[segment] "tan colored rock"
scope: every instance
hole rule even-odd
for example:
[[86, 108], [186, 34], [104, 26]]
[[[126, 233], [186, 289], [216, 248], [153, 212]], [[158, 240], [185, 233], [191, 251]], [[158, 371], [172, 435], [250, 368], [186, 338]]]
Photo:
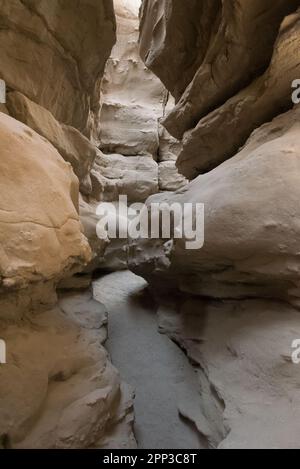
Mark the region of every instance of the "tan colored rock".
[[92, 251], [92, 257], [89, 263], [85, 268], [85, 272], [91, 272], [97, 269], [103, 261], [104, 254], [109, 242], [107, 234], [105, 231], [99, 236], [99, 232], [97, 232], [97, 223], [99, 222], [99, 218], [96, 213], [97, 209], [98, 203], [94, 202], [89, 203], [82, 197], [80, 197], [80, 217], [84, 232], [84, 233], [88, 240]]
[[100, 84], [105, 64], [115, 40], [115, 21], [112, 0], [104, 0], [96, 3], [92, 0], [79, 0], [75, 9], [73, 0], [21, 0], [0, 0], [0, 9], [1, 28], [0, 37], [0, 52], [1, 56], [0, 75], [6, 82], [8, 88], [20, 92], [52, 113], [57, 120], [77, 128], [88, 136], [96, 125], [99, 111]]
[[0, 103], [0, 112], [4, 113], [5, 114], [9, 115], [9, 113], [7, 108], [5, 104]]
[[132, 413], [132, 392], [120, 380], [119, 374], [111, 364], [108, 355], [102, 345], [106, 338], [107, 315], [103, 306], [92, 299], [89, 291], [78, 294], [66, 294], [61, 297], [58, 306], [41, 314], [27, 315], [26, 322], [14, 324], [1, 323], [1, 336], [7, 343], [7, 364], [0, 369], [0, 424], [1, 446], [5, 448], [65, 449], [110, 447], [116, 443], [125, 448], [135, 448], [135, 443], [132, 431], [133, 420]]
[[177, 164], [180, 172], [190, 179], [217, 166], [225, 160], [233, 156], [245, 142], [253, 130], [278, 115], [283, 110], [292, 106], [292, 90], [291, 85], [295, 78], [300, 76], [300, 67], [298, 59], [298, 52], [300, 45], [300, 11], [286, 18], [282, 24], [280, 33], [274, 48], [274, 53], [270, 65], [265, 74], [230, 99], [226, 103], [203, 118], [194, 129], [185, 133], [183, 140], [183, 148], [178, 157]]
[[205, 203], [205, 241], [203, 249], [193, 250], [186, 249], [186, 239], [180, 239], [170, 242], [146, 240], [137, 244], [137, 248], [132, 248], [131, 267], [135, 272], [144, 276], [158, 287], [165, 288], [169, 286], [194, 295], [219, 298], [267, 297], [285, 299], [295, 303], [299, 303], [299, 251], [297, 243], [299, 228], [299, 155], [300, 141], [299, 114], [300, 108], [296, 107], [293, 111], [279, 117], [253, 134], [241, 152], [212, 171], [196, 179], [187, 186], [172, 195], [166, 194], [150, 198], [147, 203], [160, 201], [185, 203]]
[[11, 116], [27, 125], [44, 137], [54, 146], [65, 160], [71, 163], [75, 173], [79, 179], [81, 191], [86, 194], [91, 192], [90, 172], [98, 151], [95, 146], [75, 128], [59, 123], [50, 112], [46, 109], [31, 101], [19, 92], [8, 93], [7, 102], [7, 106]]
[[23, 124], [1, 113], [0, 118], [1, 149], [0, 168], [0, 190], [1, 196], [0, 219], [0, 248], [1, 293], [26, 287], [33, 283], [59, 279], [71, 271], [79, 270], [90, 259], [90, 251], [87, 241], [82, 232], [78, 212], [78, 182], [72, 171], [71, 166], [65, 163], [53, 146]]

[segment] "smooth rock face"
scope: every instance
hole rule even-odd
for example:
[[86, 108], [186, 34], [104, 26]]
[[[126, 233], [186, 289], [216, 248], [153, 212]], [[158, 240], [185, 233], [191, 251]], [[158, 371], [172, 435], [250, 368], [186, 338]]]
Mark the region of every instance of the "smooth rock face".
[[207, 447], [225, 449], [292, 449], [299, 448], [299, 391], [300, 368], [291, 361], [292, 344], [299, 329], [299, 312], [286, 304], [272, 301], [254, 300], [213, 303], [204, 300], [190, 299], [176, 305], [170, 303], [161, 307], [159, 313], [160, 330], [168, 335], [184, 349], [195, 367], [199, 384], [198, 389], [198, 401], [183, 399], [179, 404], [179, 413], [194, 424], [207, 442]]
[[105, 232], [100, 240], [96, 234], [96, 216], [91, 206], [79, 195], [79, 189], [87, 197], [92, 191], [90, 174], [99, 149], [90, 142], [98, 140], [100, 101], [100, 84], [105, 64], [115, 39], [115, 19], [111, 0], [52, 0], [0, 0], [0, 78], [7, 82], [7, 103], [0, 106], [0, 335], [7, 345], [7, 364], [0, 367], [0, 448], [134, 448], [132, 398], [132, 392], [120, 379], [103, 346], [107, 333], [106, 328], [107, 318], [104, 307], [92, 300], [89, 292], [73, 293], [57, 297], [57, 286], [68, 288], [82, 288], [82, 281], [72, 282], [72, 275], [87, 269], [102, 256], [108, 243]]
[[[266, 69], [270, 62], [280, 25], [286, 15], [294, 12], [299, 4], [297, 0], [264, 0], [247, 1], [237, 4], [232, 0], [221, 2], [203, 1], [199, 2], [191, 1], [184, 5], [178, 0], [167, 0], [160, 2], [153, 0], [144, 0], [142, 9], [141, 38], [141, 54], [147, 66], [159, 76], [178, 101], [175, 107], [165, 119], [164, 124], [170, 133], [175, 137], [181, 139], [185, 133], [183, 153], [179, 156], [178, 167], [185, 176], [192, 178], [210, 169], [234, 154], [255, 128], [282, 111], [282, 106], [290, 106], [290, 99], [286, 96], [285, 83], [286, 71], [292, 69], [297, 56], [292, 49], [298, 48], [297, 44], [289, 44], [290, 38], [286, 38], [286, 45], [281, 47], [279, 42], [280, 55], [275, 53], [277, 65], [269, 74], [275, 73], [274, 80], [265, 84], [266, 76], [261, 79], [247, 108], [247, 118], [251, 119], [241, 141], [240, 135], [244, 129], [243, 124], [240, 131], [239, 113], [245, 102], [241, 98], [234, 109], [227, 110], [225, 117], [228, 123], [214, 145], [214, 138], [224, 120], [223, 107], [210, 117], [206, 115], [218, 108], [248, 85]], [[256, 114], [255, 101], [260, 101], [260, 95], [266, 84], [268, 89], [264, 102], [258, 105], [265, 109], [263, 119], [260, 110], [256, 119], [249, 116]], [[230, 153], [227, 142], [220, 158], [225, 135], [231, 143]], [[283, 26], [283, 37], [287, 35], [286, 22]], [[285, 53], [287, 44], [290, 53]], [[279, 67], [283, 67], [282, 76]], [[289, 81], [289, 73], [286, 77]]]
[[270, 120], [284, 110], [292, 106], [291, 93], [291, 85], [295, 78], [300, 76], [300, 67], [298, 59], [298, 52], [300, 45], [300, 9], [297, 13], [286, 18], [282, 24], [279, 36], [274, 48], [273, 56], [269, 67], [265, 73], [247, 87], [228, 100], [224, 105], [216, 109], [200, 120], [195, 129], [186, 132], [183, 139], [183, 147], [177, 161], [178, 169], [190, 179], [218, 165], [235, 154], [245, 142], [251, 132], [262, 124]]
[[6, 341], [8, 353], [8, 363], [0, 368], [0, 424], [1, 446], [5, 448], [33, 448], [37, 449], [52, 448], [80, 448], [123, 447], [132, 448], [136, 445], [132, 433], [132, 400], [131, 391], [122, 385], [118, 373], [109, 361], [107, 353], [102, 345], [106, 338], [106, 327], [107, 317], [104, 307], [92, 299], [89, 291], [78, 294], [65, 294], [60, 297], [58, 306], [41, 314], [27, 315], [26, 322], [13, 324], [1, 323], [1, 337]]
[[[180, 414], [196, 426], [209, 448], [297, 448], [299, 428], [298, 407], [299, 367], [292, 361], [293, 343], [299, 334], [299, 251], [297, 241], [299, 237], [299, 190], [300, 106], [292, 107], [292, 82], [299, 77], [299, 1], [257, 1], [189, 2], [144, 0], [141, 15], [141, 54], [148, 67], [158, 75], [176, 99], [176, 104], [162, 123], [173, 136], [183, 140], [176, 165], [181, 173], [193, 181], [176, 192], [153, 196], [147, 200], [148, 211], [152, 202], [205, 204], [204, 246], [194, 250], [187, 249], [187, 239], [160, 239], [134, 241], [130, 248], [130, 269], [147, 279], [160, 304], [159, 317], [160, 330], [180, 345], [195, 366], [199, 384], [198, 399], [183, 399], [178, 406]], [[198, 225], [200, 239], [202, 225]]]
[[73, 0], [23, 0], [0, 0], [0, 18], [2, 27], [0, 34], [0, 53], [1, 57], [0, 76], [6, 81], [7, 87], [11, 90], [19, 91], [35, 102], [49, 110], [57, 120], [77, 128], [88, 136], [96, 126], [99, 112], [100, 83], [105, 64], [115, 40], [115, 19], [111, 0], [103, 0], [96, 2], [92, 0], [78, 0], [75, 9]]
[[7, 101], [7, 105], [10, 115], [20, 121], [27, 125], [51, 142], [66, 161], [70, 162], [74, 171], [80, 182], [80, 191], [88, 195], [91, 191], [91, 187], [90, 172], [97, 154], [97, 150], [95, 146], [75, 128], [59, 123], [49, 111], [30, 100], [18, 92], [8, 93]]
[[1, 291], [14, 290], [27, 287], [32, 283], [43, 282], [59, 279], [71, 271], [79, 270], [90, 259], [90, 251], [87, 241], [82, 232], [78, 214], [78, 182], [69, 164], [65, 163], [53, 146], [25, 125], [1, 113], [0, 118], [0, 175], [1, 208], [0, 213], [0, 251]]
[[173, 240], [171, 249], [165, 251], [162, 239], [158, 245], [156, 240], [145, 240], [142, 244], [143, 249], [136, 251], [133, 246], [132, 266], [135, 272], [154, 279], [163, 286], [162, 279], [183, 291], [198, 295], [222, 298], [253, 296], [290, 299], [292, 302], [298, 296], [299, 278], [298, 221], [299, 215], [299, 144], [299, 117], [300, 107], [279, 117], [253, 134], [243, 149], [234, 157], [207, 174], [200, 176], [187, 186], [171, 195], [166, 194], [152, 197], [147, 203], [162, 201], [170, 203], [201, 203], [205, 205], [205, 241], [203, 249], [193, 250], [186, 249], [186, 239]]

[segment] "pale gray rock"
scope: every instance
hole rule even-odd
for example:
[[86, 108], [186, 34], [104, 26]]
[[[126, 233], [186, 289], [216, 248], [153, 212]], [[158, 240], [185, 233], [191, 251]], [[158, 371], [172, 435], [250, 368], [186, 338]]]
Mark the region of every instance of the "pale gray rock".
[[186, 249], [186, 239], [172, 239], [170, 243], [163, 240], [144, 240], [133, 245], [130, 264], [134, 271], [148, 279], [159, 288], [169, 286], [194, 295], [207, 296], [218, 298], [266, 297], [286, 299], [293, 302], [299, 303], [299, 251], [297, 243], [299, 228], [298, 224], [299, 210], [298, 200], [300, 196], [298, 180], [299, 168], [299, 117], [300, 107], [295, 109], [277, 118], [254, 133], [245, 146], [237, 155], [210, 172], [197, 178], [191, 183], [173, 194], [165, 194], [151, 197], [146, 203], [163, 201], [169, 203], [201, 203], [205, 205], [205, 241], [202, 249], [192, 250]]
[[99, 152], [92, 171], [92, 181], [93, 189], [92, 196], [95, 200], [102, 201], [118, 201], [119, 196], [126, 195], [129, 202], [144, 202], [149, 196], [158, 192], [158, 165], [153, 159], [146, 156], [139, 156], [125, 157], [122, 155], [114, 154], [106, 155]]
[[178, 173], [178, 169], [177, 169], [175, 161], [169, 160], [171, 161], [164, 161], [159, 164], [159, 189], [162, 191], [175, 191], [183, 187], [188, 184], [188, 180], [185, 177]]
[[298, 337], [299, 312], [286, 304], [273, 301], [256, 300], [217, 302], [210, 302], [206, 300], [188, 299], [181, 302], [161, 306], [158, 314], [161, 332], [165, 333], [181, 347], [195, 366], [198, 382], [198, 398], [183, 397], [178, 406], [181, 415], [192, 422], [204, 438], [209, 448], [232, 449], [299, 449], [299, 394], [300, 366], [292, 363], [293, 343]]

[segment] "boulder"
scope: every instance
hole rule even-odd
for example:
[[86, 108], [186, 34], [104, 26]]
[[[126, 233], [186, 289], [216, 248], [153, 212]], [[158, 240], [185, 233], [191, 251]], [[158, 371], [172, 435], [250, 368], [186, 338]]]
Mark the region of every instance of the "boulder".
[[78, 181], [73, 172], [70, 164], [66, 163], [52, 145], [26, 126], [1, 112], [0, 117], [0, 190], [1, 196], [0, 219], [0, 263], [1, 281], [0, 289], [2, 294], [26, 288], [33, 284], [59, 280], [70, 273], [81, 269], [90, 260], [90, 249], [86, 239], [83, 235], [78, 213]]

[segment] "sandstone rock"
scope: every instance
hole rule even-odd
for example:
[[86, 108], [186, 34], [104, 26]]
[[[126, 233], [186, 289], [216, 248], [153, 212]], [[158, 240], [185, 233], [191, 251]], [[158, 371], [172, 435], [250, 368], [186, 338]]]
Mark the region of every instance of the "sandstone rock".
[[274, 49], [274, 53], [270, 65], [265, 74], [230, 99], [226, 103], [203, 118], [194, 129], [185, 133], [183, 141], [183, 148], [178, 157], [177, 164], [180, 172], [190, 179], [217, 166], [225, 160], [233, 156], [245, 142], [252, 131], [261, 125], [292, 106], [291, 93], [292, 95], [291, 85], [296, 76], [300, 76], [300, 66], [297, 59], [300, 42], [300, 11], [286, 18], [282, 24], [280, 33]]
[[115, 40], [115, 19], [111, 0], [104, 0], [96, 3], [92, 0], [81, 0], [76, 3], [76, 9], [72, 0], [37, 0], [0, 0], [1, 24], [0, 41], [1, 59], [0, 74], [9, 89], [19, 91], [35, 102], [49, 110], [58, 121], [74, 126], [89, 136], [98, 118], [99, 108], [100, 84], [105, 64]]
[[[178, 0], [166, 0], [162, 2], [155, 0], [145, 0], [142, 12], [141, 39], [141, 54], [147, 66], [159, 76], [171, 92], [180, 100], [165, 122], [168, 130], [177, 138], [181, 138], [185, 131], [194, 127], [197, 122], [211, 110], [223, 103], [247, 84], [268, 65], [282, 19], [297, 8], [298, 4], [297, 0], [264, 0], [246, 1], [237, 6], [234, 0], [227, 0], [221, 3], [216, 1], [189, 1], [186, 7]], [[174, 54], [174, 50], [181, 52]]]
[[108, 355], [102, 345], [106, 337], [106, 327], [107, 317], [103, 306], [91, 299], [90, 292], [60, 296], [59, 306], [45, 313], [28, 316], [26, 323], [1, 324], [1, 337], [6, 340], [8, 355], [8, 363], [0, 369], [0, 432], [2, 443], [5, 448], [98, 448], [106, 445], [108, 435], [113, 439], [118, 438], [121, 445], [130, 449], [136, 445], [132, 433], [132, 406], [131, 393], [121, 382], [118, 374], [109, 361]]
[[9, 115], [9, 113], [7, 108], [5, 104], [0, 103], [0, 112], [4, 113], [5, 114]]
[[90, 251], [87, 241], [82, 233], [78, 212], [78, 182], [73, 173], [70, 165], [66, 164], [53, 146], [23, 124], [1, 113], [0, 118], [1, 150], [0, 167], [0, 188], [1, 198], [0, 221], [0, 248], [1, 293], [27, 287], [32, 283], [54, 281], [73, 271], [79, 270], [89, 261]]
[[134, 2], [129, 3], [125, 0], [116, 0], [115, 5], [118, 29], [118, 39], [107, 65], [102, 87], [102, 99], [103, 105], [101, 114], [100, 133], [101, 149], [106, 153], [116, 153], [130, 156], [139, 155], [149, 155], [156, 159], [159, 145], [158, 130], [158, 119], [162, 117], [165, 89], [156, 76], [146, 69], [139, 56], [138, 46], [139, 24], [138, 16], [134, 7]]
[[162, 162], [167, 161], [176, 161], [182, 149], [182, 143], [171, 136], [163, 126], [159, 122], [159, 146], [158, 161]]
[[19, 92], [8, 93], [7, 106], [11, 116], [27, 125], [44, 137], [55, 146], [58, 151], [65, 160], [71, 163], [75, 173], [79, 179], [81, 191], [86, 194], [91, 193], [91, 187], [90, 172], [97, 154], [97, 149], [76, 128], [59, 123], [48, 110], [31, 101]]
[[160, 330], [168, 335], [184, 349], [195, 367], [199, 383], [198, 396], [192, 400], [183, 398], [178, 405], [181, 415], [192, 422], [198, 430], [209, 448], [232, 449], [277, 449], [298, 448], [299, 421], [298, 390], [300, 367], [292, 363], [293, 343], [297, 335], [300, 313], [284, 303], [272, 301], [254, 300], [213, 303], [206, 300], [187, 299], [178, 307], [179, 302], [162, 306], [159, 311]]
[[162, 191], [175, 191], [185, 186], [189, 182], [180, 174], [179, 174], [176, 166], [176, 162], [171, 160], [172, 161], [166, 161], [159, 163], [159, 189]]
[[158, 192], [158, 165], [153, 159], [146, 156], [125, 157], [117, 154], [104, 155], [99, 152], [92, 172], [92, 182], [93, 188], [92, 197], [99, 201], [118, 201], [120, 195], [127, 195], [129, 202], [144, 202], [149, 196]]
[[215, 0], [205, 0], [200, 2], [196, 0], [190, 0], [184, 3], [179, 0], [144, 0], [142, 3], [141, 16], [140, 54], [144, 62], [162, 81], [170, 92], [178, 99], [192, 80], [198, 68], [204, 59], [210, 40], [210, 36], [216, 25], [220, 22], [219, 16], [220, 3]]
[[104, 254], [107, 247], [109, 243], [109, 240], [106, 232], [101, 233], [97, 232], [97, 223], [99, 222], [99, 218], [96, 214], [98, 203], [89, 203], [85, 201], [83, 197], [80, 197], [80, 217], [84, 232], [84, 233], [88, 240], [92, 251], [92, 257], [89, 263], [84, 270], [86, 272], [91, 272], [99, 267], [103, 259]]
[[135, 272], [144, 276], [157, 286], [163, 288], [167, 285], [195, 295], [223, 298], [264, 297], [287, 299], [298, 302], [299, 292], [299, 251], [297, 247], [299, 206], [298, 201], [300, 196], [298, 183], [299, 165], [299, 117], [300, 107], [279, 117], [253, 134], [241, 152], [212, 171], [198, 178], [175, 194], [166, 194], [150, 198], [147, 203], [163, 201], [170, 203], [205, 203], [205, 241], [203, 249], [193, 250], [186, 249], [186, 239], [173, 239], [171, 243], [164, 240], [145, 240], [132, 247], [131, 267]]
[[159, 144], [158, 129], [158, 122], [159, 114], [155, 115], [152, 108], [146, 110], [145, 106], [105, 102], [102, 108], [101, 119], [101, 143], [100, 147], [102, 151], [108, 154], [116, 153], [126, 156], [146, 155], [157, 158]]

